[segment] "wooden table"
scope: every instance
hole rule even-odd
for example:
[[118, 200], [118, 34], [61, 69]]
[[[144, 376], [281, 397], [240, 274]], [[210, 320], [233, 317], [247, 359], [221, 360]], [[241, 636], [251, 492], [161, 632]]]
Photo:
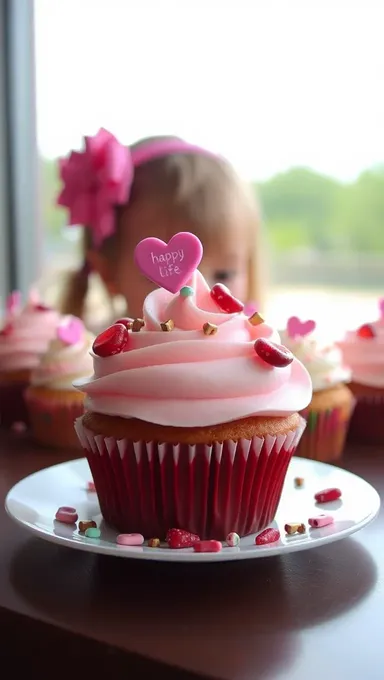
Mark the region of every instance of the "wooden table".
[[[383, 512], [375, 522], [355, 536], [322, 548], [280, 557], [234, 563], [187, 565], [136, 562], [74, 551], [33, 538], [11, 521], [0, 507], [0, 659], [12, 658], [13, 668], [40, 669], [72, 670], [80, 658], [87, 672], [108, 672], [114, 678], [156, 678], [159, 673], [167, 679], [197, 677], [245, 680], [259, 678], [294, 680], [381, 680], [384, 676], [384, 551]], [[36, 470], [68, 459], [68, 455], [37, 449], [23, 435], [2, 435], [0, 439], [0, 492], [2, 500], [15, 482]], [[347, 451], [343, 466], [368, 480], [384, 494], [384, 455], [379, 449], [357, 448]]]

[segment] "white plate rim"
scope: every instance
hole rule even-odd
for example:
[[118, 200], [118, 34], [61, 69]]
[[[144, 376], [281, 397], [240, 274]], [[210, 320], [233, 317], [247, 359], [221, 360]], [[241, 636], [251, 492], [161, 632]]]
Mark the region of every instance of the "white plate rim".
[[[300, 461], [300, 465], [309, 464], [319, 466], [323, 469], [328, 468], [354, 480], [368, 488], [371, 496], [372, 507], [370, 512], [359, 522], [328, 536], [305, 540], [288, 539], [287, 543], [278, 543], [265, 546], [256, 546], [241, 550], [227, 547], [223, 541], [223, 551], [216, 553], [196, 553], [191, 549], [177, 550], [144, 548], [144, 550], [135, 552], [135, 549], [122, 547], [112, 543], [105, 545], [98, 540], [87, 539], [79, 540], [57, 535], [50, 531], [18, 517], [9, 506], [13, 496], [21, 487], [32, 479], [61, 468], [82, 462], [86, 462], [86, 458], [80, 458], [44, 468], [27, 476], [15, 484], [8, 492], [5, 501], [5, 508], [8, 515], [14, 522], [35, 536], [54, 544], [89, 553], [149, 561], [175, 563], [198, 563], [240, 561], [287, 554], [312, 549], [330, 544], [350, 536], [364, 528], [376, 518], [379, 512], [381, 503], [379, 494], [370, 483], [352, 472], [322, 462], [294, 457], [291, 461]], [[253, 541], [256, 534], [244, 538]], [[275, 522], [269, 526], [277, 526]], [[91, 479], [90, 471], [87, 478]]]

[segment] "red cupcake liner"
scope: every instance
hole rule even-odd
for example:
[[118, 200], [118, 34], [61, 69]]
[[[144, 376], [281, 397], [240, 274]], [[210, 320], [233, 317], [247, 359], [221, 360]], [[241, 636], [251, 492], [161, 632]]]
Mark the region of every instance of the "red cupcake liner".
[[365, 396], [358, 395], [356, 406], [353, 413], [348, 433], [348, 441], [357, 443], [380, 444], [384, 444], [384, 428], [383, 424], [384, 418], [384, 391], [383, 395]]
[[[344, 406], [343, 408], [335, 408], [323, 411], [316, 411], [309, 408], [301, 412], [301, 414], [307, 422], [307, 426], [300, 441], [295, 454], [297, 456], [324, 462], [331, 462], [340, 458], [343, 452], [351, 415], [346, 417], [346, 410]], [[351, 414], [355, 403], [352, 402], [350, 415]]]
[[284, 435], [259, 437], [248, 440], [217, 442], [212, 445], [160, 444], [153, 442], [122, 440], [95, 435], [84, 427], [81, 418], [75, 422], [75, 428], [89, 462], [104, 519], [122, 533], [141, 532], [146, 538], [157, 537], [164, 539], [169, 528], [176, 527], [196, 533], [202, 538], [224, 539], [231, 530], [242, 536], [256, 532], [267, 526], [275, 517], [289, 463], [305, 427], [303, 418], [297, 429]]
[[14, 382], [10, 381], [8, 384], [4, 382], [0, 383], [0, 426], [6, 428], [11, 428], [14, 423], [21, 422], [28, 424], [29, 420], [28, 413], [24, 397], [24, 394], [28, 384], [27, 382]]

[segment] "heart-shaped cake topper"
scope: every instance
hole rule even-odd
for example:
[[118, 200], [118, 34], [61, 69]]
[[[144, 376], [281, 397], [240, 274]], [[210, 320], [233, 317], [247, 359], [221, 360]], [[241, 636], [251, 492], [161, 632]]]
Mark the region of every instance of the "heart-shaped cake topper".
[[302, 321], [297, 317], [290, 317], [287, 322], [287, 332], [289, 337], [293, 339], [297, 337], [303, 337], [311, 333], [316, 327], [316, 323], [312, 320]]
[[59, 326], [57, 330], [57, 337], [60, 341], [69, 346], [74, 345], [80, 341], [83, 334], [84, 326], [81, 320], [75, 317], [70, 316], [70, 317], [65, 318], [63, 322]]
[[384, 297], [379, 299], [379, 307], [380, 315], [381, 319], [384, 319]]
[[190, 232], [180, 232], [171, 238], [168, 244], [156, 238], [147, 238], [143, 240], [136, 246], [134, 256], [136, 264], [145, 276], [156, 284], [172, 293], [177, 293], [188, 282], [202, 260], [203, 248], [199, 239]]

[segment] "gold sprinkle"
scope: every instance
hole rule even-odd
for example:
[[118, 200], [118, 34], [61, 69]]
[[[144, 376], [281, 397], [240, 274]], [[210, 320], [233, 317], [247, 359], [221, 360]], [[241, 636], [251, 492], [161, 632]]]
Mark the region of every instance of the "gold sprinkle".
[[306, 533], [306, 527], [304, 523], [301, 523], [297, 530], [299, 534], [303, 534]]
[[139, 332], [143, 327], [145, 324], [144, 320], [140, 318], [135, 318], [132, 324], [132, 332]]
[[260, 325], [260, 324], [264, 323], [264, 319], [258, 312], [254, 312], [248, 319], [251, 325], [256, 326]]
[[203, 326], [203, 330], [204, 334], [209, 336], [212, 335], [216, 334], [218, 330], [218, 327], [214, 324], [212, 324], [208, 322], [206, 322]]
[[161, 326], [162, 331], [167, 332], [169, 332], [173, 330], [175, 325], [173, 320], [171, 319], [170, 319], [165, 322], [160, 324]]
[[294, 485], [296, 488], [300, 488], [304, 486], [304, 478], [300, 477], [296, 477], [294, 480]]
[[289, 535], [293, 535], [295, 534], [299, 531], [300, 525], [301, 527], [300, 523], [287, 523], [284, 528], [286, 532]]
[[160, 547], [160, 539], [156, 538], [152, 538], [148, 540], [148, 547], [152, 548], [156, 548]]

